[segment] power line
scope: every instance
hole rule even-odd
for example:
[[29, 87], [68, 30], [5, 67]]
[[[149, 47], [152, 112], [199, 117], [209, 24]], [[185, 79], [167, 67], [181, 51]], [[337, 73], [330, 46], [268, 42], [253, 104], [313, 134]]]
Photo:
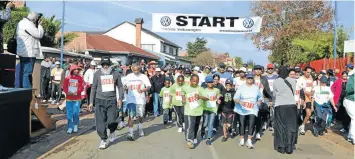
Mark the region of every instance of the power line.
[[108, 1], [109, 3], [120, 6], [131, 9], [139, 11], [145, 13], [150, 14], [154, 14], [152, 13], [147, 11], [137, 8], [132, 7], [118, 3], [112, 2], [113, 1]]

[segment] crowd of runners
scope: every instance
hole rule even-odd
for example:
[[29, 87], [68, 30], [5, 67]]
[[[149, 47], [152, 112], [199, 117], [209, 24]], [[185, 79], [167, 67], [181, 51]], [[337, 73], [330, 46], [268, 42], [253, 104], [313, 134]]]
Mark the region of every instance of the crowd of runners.
[[[177, 132], [184, 133], [186, 143], [192, 150], [201, 139], [208, 145], [212, 145], [212, 138], [220, 131], [223, 135], [221, 143], [238, 136], [238, 142], [240, 146], [245, 146], [250, 149], [254, 148], [252, 140], [261, 140], [263, 131], [274, 131], [274, 148], [281, 153], [291, 153], [295, 148], [299, 134], [304, 135], [306, 131], [304, 126], [309, 123], [313, 125], [312, 133], [316, 136], [325, 134], [329, 128], [337, 122], [342, 122], [342, 132], [348, 131], [348, 141], [354, 144], [355, 126], [355, 116], [354, 87], [354, 75], [353, 64], [348, 64], [344, 73], [337, 70], [323, 70], [319, 72], [308, 66], [302, 69], [298, 67], [291, 68], [282, 66], [276, 69], [272, 63], [266, 66], [256, 65], [252, 67], [244, 66], [240, 68], [234, 68], [221, 63], [216, 67], [206, 66], [189, 68], [181, 65], [170, 65], [159, 67], [156, 61], [144, 62], [135, 62], [128, 66], [123, 66], [119, 63], [111, 61], [109, 57], [103, 57], [98, 65], [94, 60], [87, 64], [74, 60], [68, 60], [63, 69], [55, 60], [49, 75], [52, 86], [51, 101], [66, 107], [68, 126], [67, 133], [78, 132], [80, 106], [86, 102], [89, 110], [95, 112], [95, 121], [97, 133], [101, 139], [99, 148], [104, 149], [117, 138], [115, 132], [118, 128], [128, 127], [129, 131], [127, 139], [132, 141], [136, 139], [134, 124], [137, 124], [137, 135], [141, 137], [145, 136], [143, 126], [144, 119], [148, 114], [156, 117], [163, 116], [162, 124], [169, 124], [176, 123]], [[65, 102], [60, 104], [61, 87], [65, 95]], [[51, 60], [46, 59], [42, 66], [52, 66], [45, 63]]]

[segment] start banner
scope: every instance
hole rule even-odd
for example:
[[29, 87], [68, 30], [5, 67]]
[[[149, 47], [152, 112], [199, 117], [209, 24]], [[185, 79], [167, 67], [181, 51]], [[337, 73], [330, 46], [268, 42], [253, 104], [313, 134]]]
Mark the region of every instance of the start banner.
[[155, 32], [163, 32], [186, 33], [201, 33], [224, 34], [243, 34], [250, 33], [259, 32], [262, 24], [262, 17], [250, 17], [246, 18], [234, 17], [209, 16], [193, 14], [184, 14], [162, 13], [152, 13], [152, 30]]

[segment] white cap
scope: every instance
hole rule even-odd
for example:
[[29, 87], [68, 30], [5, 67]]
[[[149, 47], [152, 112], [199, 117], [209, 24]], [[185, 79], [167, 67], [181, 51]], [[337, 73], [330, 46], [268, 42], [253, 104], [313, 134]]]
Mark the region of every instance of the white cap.
[[58, 61], [55, 62], [56, 65], [60, 65], [60, 62]]
[[246, 72], [248, 70], [244, 67], [242, 67], [241, 66], [240, 71]]
[[162, 70], [160, 68], [156, 68], [155, 70], [156, 72], [160, 72]]
[[96, 66], [96, 62], [94, 60], [90, 62], [90, 65], [95, 66]]
[[326, 73], [327, 71], [326, 70], [322, 70], [321, 72]]
[[200, 68], [197, 66], [196, 65], [193, 69], [193, 70], [198, 71], [200, 71]]
[[251, 72], [252, 70], [252, 68], [248, 68], [248, 72]]
[[98, 65], [97, 67], [98, 69], [102, 68], [102, 65]]

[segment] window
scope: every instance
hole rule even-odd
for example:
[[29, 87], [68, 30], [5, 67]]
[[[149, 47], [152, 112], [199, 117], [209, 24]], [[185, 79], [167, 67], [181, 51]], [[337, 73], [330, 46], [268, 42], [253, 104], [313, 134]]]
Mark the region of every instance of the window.
[[143, 44], [142, 43], [141, 48], [145, 50], [154, 51], [154, 44]]
[[166, 53], [166, 45], [163, 45], [162, 50], [161, 52]]
[[176, 48], [176, 51], [174, 55], [177, 56], [178, 52], [178, 48]]
[[171, 47], [169, 47], [169, 53], [172, 54], [173, 54], [173, 48]]

